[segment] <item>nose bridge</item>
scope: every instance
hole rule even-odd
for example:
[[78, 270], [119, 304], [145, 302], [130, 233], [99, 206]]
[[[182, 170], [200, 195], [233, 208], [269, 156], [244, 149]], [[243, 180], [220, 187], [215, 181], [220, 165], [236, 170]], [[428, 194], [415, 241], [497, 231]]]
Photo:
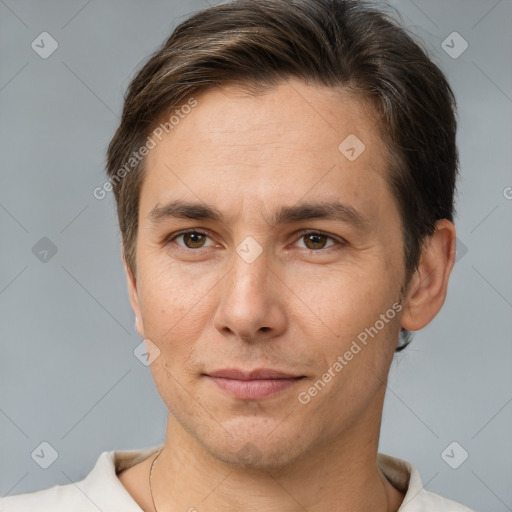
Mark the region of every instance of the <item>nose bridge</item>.
[[224, 291], [223, 302], [238, 310], [251, 306], [260, 310], [268, 309], [270, 300], [268, 286], [273, 274], [270, 268], [271, 258], [271, 251], [268, 246], [272, 239], [267, 218], [267, 208], [265, 198], [266, 183], [262, 180], [255, 179], [248, 190], [243, 191], [237, 200], [238, 214], [233, 219], [233, 226], [234, 236], [238, 239], [233, 247], [232, 264]]
[[268, 252], [264, 250], [263, 246], [252, 236], [248, 236], [237, 246], [233, 258], [233, 262], [229, 284], [231, 292], [246, 294], [252, 294], [256, 301], [259, 295], [264, 295], [267, 288], [267, 284], [270, 272], [268, 258]]

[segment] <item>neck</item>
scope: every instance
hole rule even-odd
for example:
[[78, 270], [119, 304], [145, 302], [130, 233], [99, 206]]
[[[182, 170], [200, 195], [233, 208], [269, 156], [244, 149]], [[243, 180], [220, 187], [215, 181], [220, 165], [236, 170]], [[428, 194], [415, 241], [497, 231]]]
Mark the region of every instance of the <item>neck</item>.
[[[361, 512], [369, 510], [376, 512], [397, 512], [403, 497], [387, 480], [378, 467], [377, 457], [380, 418], [360, 418], [340, 438], [317, 447], [285, 467], [261, 468], [249, 468], [227, 464], [213, 456], [169, 414], [165, 445], [153, 470], [152, 481], [153, 498], [158, 512], [169, 512], [179, 510], [225, 512], [244, 510], [250, 504], [250, 509], [285, 512], [297, 512], [305, 510], [312, 512], [339, 511]], [[365, 427], [360, 423], [367, 421]]]

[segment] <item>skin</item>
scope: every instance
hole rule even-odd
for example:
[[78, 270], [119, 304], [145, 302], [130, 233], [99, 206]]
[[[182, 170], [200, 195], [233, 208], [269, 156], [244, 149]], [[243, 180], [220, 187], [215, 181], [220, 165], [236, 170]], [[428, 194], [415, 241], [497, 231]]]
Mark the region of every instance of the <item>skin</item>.
[[[129, 293], [139, 335], [156, 345], [161, 353], [150, 366], [158, 391], [169, 411], [164, 448], [151, 477], [154, 497], [159, 512], [195, 509], [202, 511], [266, 510], [271, 511], [396, 511], [405, 496], [389, 483], [377, 466], [377, 453], [386, 381], [401, 327], [418, 331], [434, 318], [444, 301], [455, 254], [455, 228], [450, 221], [440, 220], [435, 234], [426, 241], [420, 264], [403, 296], [405, 274], [401, 222], [396, 203], [386, 181], [384, 147], [370, 109], [344, 92], [291, 80], [261, 95], [250, 95], [235, 86], [211, 89], [195, 96], [199, 104], [149, 152], [140, 200], [136, 279], [125, 264]], [[262, 366], [305, 377], [281, 393], [262, 400], [239, 400], [223, 392], [203, 374], [224, 368], [254, 369]], [[353, 207], [367, 220], [362, 226], [339, 220], [315, 219], [273, 226], [267, 220], [278, 207], [335, 199]], [[298, 402], [298, 394], [309, 389], [350, 347], [357, 335], [372, 325], [399, 299], [404, 307], [306, 406]], [[154, 224], [148, 217], [152, 209], [175, 199], [209, 202], [226, 215], [226, 222], [169, 218]], [[147, 477], [156, 454], [118, 475], [123, 484], [144, 511], [154, 511]], [[365, 143], [365, 151], [354, 161], [349, 161], [337, 147], [351, 133]], [[235, 250], [250, 235], [263, 251], [249, 264]], [[193, 227], [207, 237], [169, 239], [170, 235]], [[319, 231], [328, 236], [313, 240], [300, 230]]]

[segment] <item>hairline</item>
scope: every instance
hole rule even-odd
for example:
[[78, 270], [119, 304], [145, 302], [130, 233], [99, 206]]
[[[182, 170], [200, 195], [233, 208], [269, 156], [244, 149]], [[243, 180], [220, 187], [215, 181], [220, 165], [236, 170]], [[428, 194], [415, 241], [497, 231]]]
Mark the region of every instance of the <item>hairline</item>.
[[[174, 109], [180, 109], [192, 97], [198, 97], [212, 90], [232, 87], [246, 95], [254, 97], [259, 95], [272, 93], [276, 88], [292, 79], [302, 80], [306, 85], [323, 88], [326, 92], [331, 91], [342, 100], [350, 100], [359, 106], [358, 113], [374, 123], [380, 140], [383, 144], [384, 149], [383, 160], [383, 177], [399, 212], [402, 236], [402, 258], [406, 276], [404, 286], [408, 285], [414, 269], [408, 267], [406, 249], [406, 228], [399, 200], [390, 180], [391, 176], [405, 166], [401, 152], [392, 151], [393, 147], [390, 138], [385, 136], [386, 132], [386, 126], [379, 114], [378, 105], [375, 99], [365, 95], [364, 91], [350, 83], [339, 85], [328, 85], [315, 80], [307, 80], [303, 77], [284, 73], [273, 81], [263, 81], [256, 78], [235, 78], [212, 84], [199, 84], [195, 87], [191, 86], [188, 91], [172, 104], [164, 106], [149, 124], [147, 130], [143, 135], [144, 140]], [[137, 190], [137, 204], [136, 227], [133, 234], [132, 247], [133, 254], [130, 263], [134, 277], [137, 271], [136, 258], [137, 253], [136, 248], [140, 223], [140, 201], [142, 189], [147, 171], [147, 159], [149, 155], [145, 155], [137, 165], [137, 176], [135, 185]]]

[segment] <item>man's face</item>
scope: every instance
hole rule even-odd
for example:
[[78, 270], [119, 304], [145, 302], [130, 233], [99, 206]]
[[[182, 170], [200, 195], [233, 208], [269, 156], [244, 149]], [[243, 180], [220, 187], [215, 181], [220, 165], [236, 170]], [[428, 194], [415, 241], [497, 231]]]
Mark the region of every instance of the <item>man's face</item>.
[[[216, 458], [231, 462], [250, 462], [264, 466], [286, 464], [313, 450], [340, 440], [368, 442], [378, 433], [385, 382], [400, 330], [400, 313], [388, 311], [397, 303], [405, 275], [401, 226], [398, 210], [385, 179], [385, 150], [370, 112], [358, 102], [331, 89], [291, 81], [255, 98], [234, 88], [210, 89], [195, 97], [199, 104], [151, 149], [140, 197], [136, 289], [130, 284], [139, 333], [158, 347], [161, 355], [150, 365], [156, 386], [174, 421], [191, 441]], [[222, 214], [224, 221], [151, 215], [153, 210], [177, 201], [208, 204]], [[210, 377], [216, 371], [237, 369], [245, 373], [264, 368], [302, 378], [259, 383]], [[341, 202], [337, 218], [274, 218], [282, 208]], [[192, 234], [171, 237], [184, 230], [198, 231]], [[355, 143], [353, 135], [365, 145], [364, 151]], [[352, 348], [353, 358], [344, 356]]]

